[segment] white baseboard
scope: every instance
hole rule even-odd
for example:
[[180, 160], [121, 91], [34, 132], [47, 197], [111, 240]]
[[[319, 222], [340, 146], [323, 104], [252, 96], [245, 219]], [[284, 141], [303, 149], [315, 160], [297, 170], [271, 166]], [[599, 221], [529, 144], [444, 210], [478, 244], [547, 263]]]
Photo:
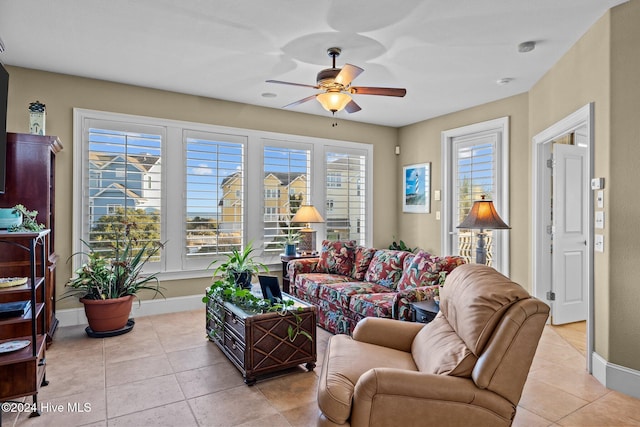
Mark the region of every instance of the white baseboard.
[[[144, 316], [162, 314], [200, 309], [204, 309], [205, 305], [202, 301], [202, 295], [195, 295], [191, 296], [177, 297], [164, 299], [144, 300], [139, 304], [134, 300], [131, 313], [131, 317], [135, 318]], [[86, 325], [87, 322], [83, 307], [80, 308], [57, 310], [56, 317], [59, 322], [59, 327], [82, 325]]]
[[592, 361], [592, 372], [594, 377], [606, 387], [628, 395], [640, 399], [640, 372], [623, 366], [614, 364], [609, 362], [594, 351]]

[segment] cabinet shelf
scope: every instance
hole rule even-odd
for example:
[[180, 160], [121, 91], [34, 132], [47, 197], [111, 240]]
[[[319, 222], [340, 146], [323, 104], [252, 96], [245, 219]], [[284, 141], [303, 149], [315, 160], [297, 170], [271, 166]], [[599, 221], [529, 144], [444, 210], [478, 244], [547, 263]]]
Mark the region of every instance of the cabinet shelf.
[[[10, 297], [13, 295], [19, 296], [23, 295], [30, 295], [32, 287], [31, 279], [27, 279], [27, 283], [17, 286], [6, 288], [0, 288], [0, 296], [4, 300], [10, 301]], [[35, 280], [36, 285], [35, 286], [36, 291], [44, 282], [44, 277], [38, 277]], [[20, 301], [20, 298], [15, 299]]]
[[[22, 323], [31, 323], [31, 321], [38, 318], [44, 308], [44, 303], [36, 303], [35, 317], [33, 315], [33, 311], [31, 305], [25, 313], [20, 316], [16, 316], [7, 318], [0, 319], [0, 330], [1, 332], [2, 328]], [[3, 335], [0, 331], [0, 336], [0, 340], [5, 339], [1, 337]]]
[[[36, 346], [35, 357], [34, 354], [32, 344], [29, 345], [22, 349], [7, 353], [0, 354], [0, 367], [17, 363], [34, 360], [42, 353], [42, 347], [45, 342], [45, 335], [38, 335], [36, 338]], [[8, 342], [18, 340], [31, 340], [31, 336], [24, 336], [22, 337], [15, 337], [8, 339], [0, 340], [0, 343]]]

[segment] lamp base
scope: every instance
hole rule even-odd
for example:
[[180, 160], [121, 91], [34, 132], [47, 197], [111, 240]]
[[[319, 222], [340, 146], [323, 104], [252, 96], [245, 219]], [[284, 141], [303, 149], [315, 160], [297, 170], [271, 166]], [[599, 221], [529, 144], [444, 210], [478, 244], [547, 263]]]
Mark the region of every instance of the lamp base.
[[300, 235], [300, 239], [298, 245], [298, 250], [304, 254], [311, 253], [315, 252], [316, 248], [316, 231], [311, 229], [303, 229], [299, 231]]

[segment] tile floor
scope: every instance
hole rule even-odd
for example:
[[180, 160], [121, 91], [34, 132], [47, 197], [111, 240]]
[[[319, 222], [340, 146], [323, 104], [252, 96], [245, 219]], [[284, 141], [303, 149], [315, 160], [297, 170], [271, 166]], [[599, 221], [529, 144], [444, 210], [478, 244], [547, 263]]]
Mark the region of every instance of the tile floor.
[[[3, 426], [184, 426], [314, 426], [317, 418], [316, 389], [324, 351], [330, 334], [318, 329], [318, 366], [312, 374], [301, 367], [287, 374], [258, 382], [253, 388], [244, 385], [241, 375], [212, 342], [206, 340], [204, 329], [204, 310], [138, 318], [132, 333], [102, 340], [87, 338], [82, 327], [59, 328], [54, 343], [47, 352], [47, 376], [51, 384], [41, 389], [38, 401], [49, 409], [39, 417], [30, 419], [24, 414], [3, 414]], [[584, 357], [548, 326], [544, 332], [526, 384], [514, 424], [519, 427], [553, 426], [640, 426], [640, 401], [606, 388], [584, 372]]]

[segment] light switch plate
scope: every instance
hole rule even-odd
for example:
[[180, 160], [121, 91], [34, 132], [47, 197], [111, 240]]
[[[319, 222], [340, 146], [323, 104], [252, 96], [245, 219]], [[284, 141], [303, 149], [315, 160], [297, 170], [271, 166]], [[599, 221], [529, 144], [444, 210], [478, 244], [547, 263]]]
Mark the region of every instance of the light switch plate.
[[440, 220], [441, 219], [441, 215], [440, 211], [436, 211], [436, 220]]
[[604, 229], [604, 212], [602, 211], [596, 211], [595, 214], [595, 228], [598, 229]]
[[595, 234], [594, 245], [594, 250], [597, 252], [604, 252], [604, 236], [600, 234]]
[[434, 200], [436, 201], [440, 201], [441, 199], [441, 194], [440, 190], [434, 190]]
[[596, 200], [597, 198], [597, 207], [599, 208], [603, 208], [604, 206], [604, 194], [603, 190], [598, 190], [597, 193]]

